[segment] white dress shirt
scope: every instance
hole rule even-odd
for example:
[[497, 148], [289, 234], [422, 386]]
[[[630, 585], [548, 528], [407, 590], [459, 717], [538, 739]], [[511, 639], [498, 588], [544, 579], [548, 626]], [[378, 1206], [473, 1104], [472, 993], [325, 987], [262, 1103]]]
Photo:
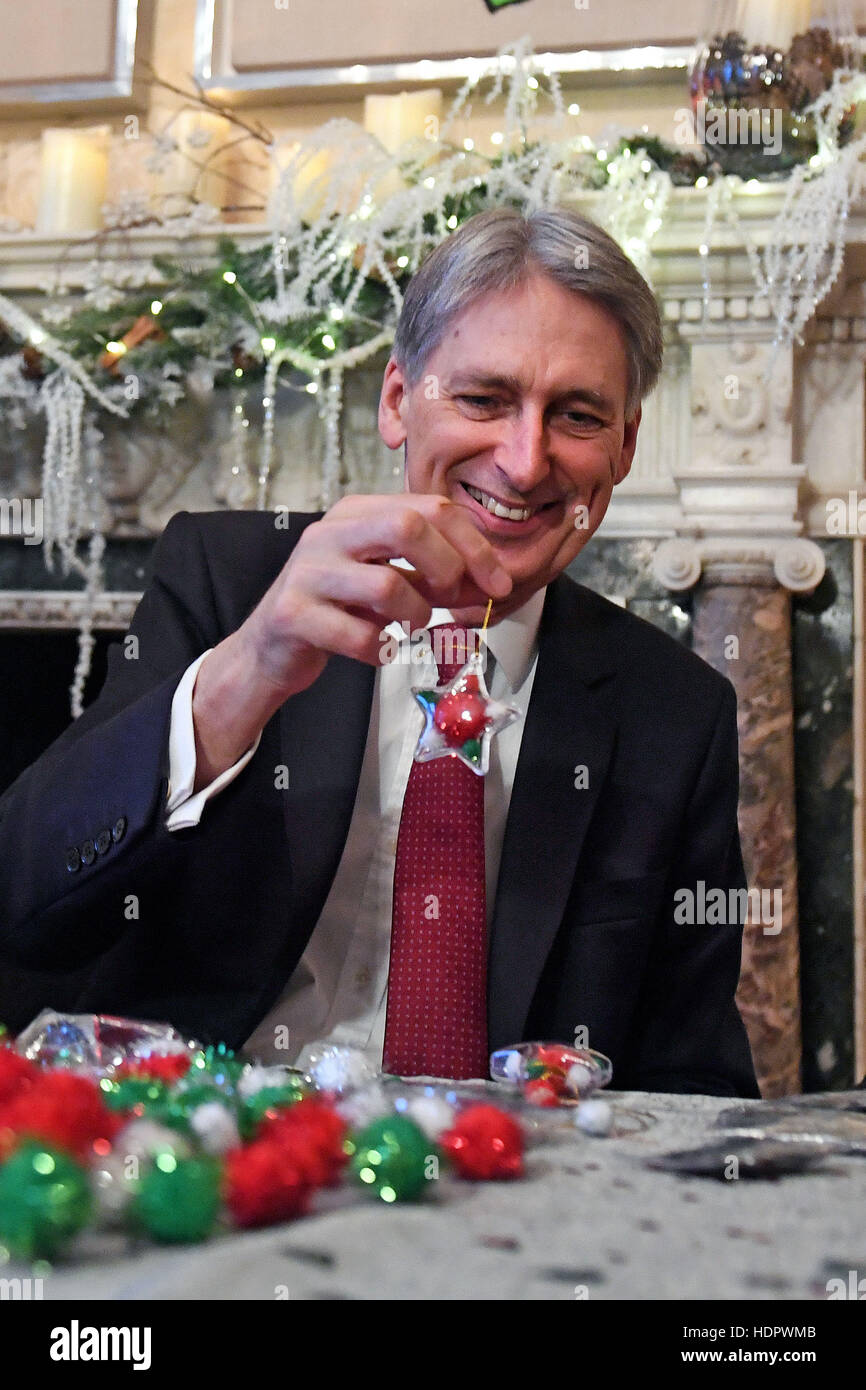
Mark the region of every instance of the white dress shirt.
[[[320, 1039], [363, 1049], [377, 1066], [381, 1066], [386, 1017], [394, 864], [403, 799], [423, 719], [410, 688], [435, 686], [438, 675], [430, 645], [429, 628], [455, 620], [447, 609], [434, 609], [427, 629], [410, 634], [396, 622], [384, 630], [398, 643], [396, 657], [376, 671], [369, 729], [350, 828], [331, 890], [303, 955], [274, 1006], [247, 1041], [245, 1048], [263, 1061], [303, 1065], [306, 1045]], [[484, 632], [487, 683], [492, 698], [515, 703], [523, 713], [492, 740], [489, 772], [485, 780], [486, 920], [491, 921], [505, 825], [537, 659], [537, 634], [545, 592], [542, 588], [519, 609]], [[184, 673], [173, 698], [170, 732], [170, 776], [166, 826], [170, 830], [198, 825], [207, 801], [237, 777], [256, 752], [260, 737], [234, 765], [193, 795], [196, 765], [191, 696], [204, 653]]]

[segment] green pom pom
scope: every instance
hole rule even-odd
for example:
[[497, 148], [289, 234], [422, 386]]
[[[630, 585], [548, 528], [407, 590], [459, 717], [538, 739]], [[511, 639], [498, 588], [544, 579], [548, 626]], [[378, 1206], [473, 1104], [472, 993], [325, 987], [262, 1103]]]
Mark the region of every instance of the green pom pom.
[[29, 1141], [19, 1147], [0, 1169], [0, 1239], [14, 1255], [26, 1259], [53, 1259], [66, 1243], [87, 1223], [92, 1207], [92, 1196], [86, 1172], [82, 1166], [68, 1156], [37, 1142]]
[[139, 1109], [139, 1113], [151, 1115], [153, 1111], [162, 1105], [167, 1095], [167, 1088], [162, 1081], [155, 1079], [128, 1077], [102, 1086], [102, 1095], [107, 1107], [115, 1111]]
[[168, 1243], [200, 1241], [210, 1235], [219, 1212], [220, 1198], [221, 1164], [210, 1158], [177, 1158], [169, 1152], [161, 1152], [156, 1157], [154, 1167], [142, 1176], [132, 1209], [134, 1218], [155, 1240]]
[[254, 1135], [263, 1117], [269, 1111], [289, 1108], [305, 1096], [306, 1090], [299, 1080], [298, 1083], [264, 1087], [246, 1100], [239, 1111], [238, 1120], [241, 1137], [246, 1140]]
[[428, 1180], [438, 1175], [438, 1149], [414, 1121], [403, 1116], [395, 1115], [375, 1121], [346, 1143], [352, 1156], [350, 1170], [356, 1181], [387, 1203], [417, 1199], [421, 1195]]
[[237, 1059], [233, 1051], [222, 1044], [211, 1045], [193, 1055], [192, 1063], [188, 1075], [190, 1082], [204, 1076], [211, 1077], [218, 1085], [233, 1089], [245, 1068], [246, 1063]]
[[476, 739], [469, 739], [463, 745], [463, 754], [473, 762], [479, 762], [481, 757], [481, 742]]

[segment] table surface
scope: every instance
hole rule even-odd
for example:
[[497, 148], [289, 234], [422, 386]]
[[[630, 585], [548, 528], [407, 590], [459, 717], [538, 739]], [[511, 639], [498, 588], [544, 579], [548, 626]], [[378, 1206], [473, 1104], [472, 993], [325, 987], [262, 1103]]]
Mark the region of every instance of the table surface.
[[607, 1138], [592, 1138], [574, 1129], [570, 1111], [539, 1112], [522, 1181], [469, 1183], [444, 1174], [421, 1203], [387, 1207], [349, 1185], [319, 1194], [311, 1214], [294, 1222], [254, 1232], [220, 1234], [204, 1244], [173, 1249], [134, 1242], [120, 1233], [86, 1232], [44, 1280], [44, 1299], [251, 1300], [342, 1298], [447, 1300], [668, 1299], [826, 1300], [828, 1279], [866, 1276], [866, 1159], [828, 1155], [816, 1169], [772, 1180], [740, 1178], [731, 1182], [650, 1170], [643, 1161], [651, 1155], [697, 1145], [719, 1134], [713, 1127], [722, 1111], [746, 1105], [759, 1123], [765, 1102], [738, 1102], [710, 1097], [611, 1092], [615, 1132]]

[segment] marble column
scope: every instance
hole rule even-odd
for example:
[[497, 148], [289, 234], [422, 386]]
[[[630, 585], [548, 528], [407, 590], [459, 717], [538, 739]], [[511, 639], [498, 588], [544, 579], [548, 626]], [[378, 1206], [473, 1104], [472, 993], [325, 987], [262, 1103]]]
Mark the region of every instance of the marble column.
[[824, 566], [820, 550], [809, 541], [799, 540], [741, 546], [681, 541], [663, 543], [657, 554], [655, 570], [666, 586], [681, 589], [693, 586], [693, 643], [695, 651], [732, 681], [737, 693], [740, 752], [740, 830], [748, 887], [762, 891], [760, 911], [750, 910], [744, 934], [743, 962], [737, 999], [748, 1032], [762, 1094], [768, 1099], [801, 1091], [801, 1046], [791, 639], [791, 589], [808, 590], [819, 582]]

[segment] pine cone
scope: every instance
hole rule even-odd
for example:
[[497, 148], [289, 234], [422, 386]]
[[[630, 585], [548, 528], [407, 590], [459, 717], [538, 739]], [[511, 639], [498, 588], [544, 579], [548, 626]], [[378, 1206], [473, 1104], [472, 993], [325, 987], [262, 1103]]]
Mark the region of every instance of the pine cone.
[[34, 346], [24, 345], [21, 354], [23, 360], [21, 370], [22, 377], [30, 381], [41, 381], [45, 376], [42, 356]]

